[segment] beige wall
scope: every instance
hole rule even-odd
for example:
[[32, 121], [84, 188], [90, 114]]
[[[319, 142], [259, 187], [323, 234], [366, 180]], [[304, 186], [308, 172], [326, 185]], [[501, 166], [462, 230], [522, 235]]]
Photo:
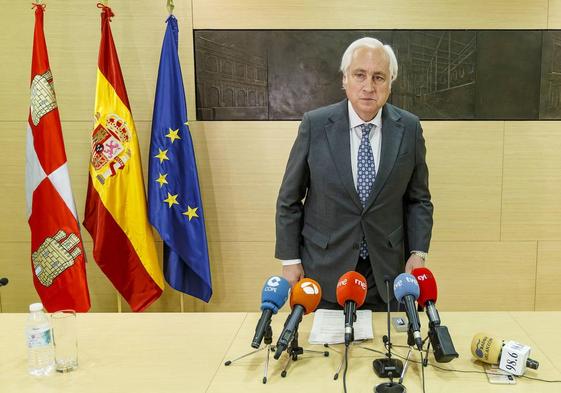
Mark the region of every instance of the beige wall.
[[[441, 310], [536, 310], [561, 309], [561, 290], [557, 282], [561, 272], [557, 258], [561, 251], [561, 122], [448, 121], [423, 123], [427, 142], [431, 189], [435, 205], [435, 228], [429, 263], [439, 282]], [[191, 122], [206, 213], [215, 295], [208, 305], [169, 289], [149, 311], [191, 311], [256, 310], [261, 286], [266, 276], [281, 271], [278, 262], [273, 259], [275, 198], [298, 122]], [[413, 1], [258, 1], [194, 0], [175, 3], [180, 26], [180, 51], [190, 115], [195, 116], [192, 28], [277, 28], [378, 29], [406, 28], [561, 29], [561, 0], [451, 2], [447, 0]], [[25, 311], [27, 305], [37, 299], [30, 270], [29, 231], [26, 220], [24, 187], [25, 167], [25, 122], [27, 118], [33, 15], [29, 2], [1, 0], [0, 71], [0, 147], [1, 187], [0, 198], [0, 276], [8, 276], [11, 283], [0, 291], [3, 312]], [[86, 184], [99, 31], [99, 13], [94, 2], [50, 0], [46, 11], [45, 30], [65, 138], [72, 183], [79, 212], [83, 212]], [[165, 1], [114, 1], [109, 2], [116, 15], [112, 26], [146, 165], [156, 73], [166, 19]], [[91, 258], [91, 238], [83, 231], [89, 258], [88, 271], [93, 311], [118, 311], [118, 296]], [[122, 311], [129, 309], [122, 301]]]

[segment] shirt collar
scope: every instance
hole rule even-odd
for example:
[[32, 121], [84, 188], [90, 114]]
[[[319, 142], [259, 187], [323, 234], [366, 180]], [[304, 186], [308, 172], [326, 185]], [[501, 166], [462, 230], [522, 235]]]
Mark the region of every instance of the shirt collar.
[[380, 109], [374, 118], [370, 122], [365, 122], [361, 119], [352, 106], [351, 102], [347, 101], [348, 103], [349, 123], [351, 129], [366, 123], [376, 125], [375, 129], [380, 129], [381, 125], [381, 121], [382, 109]]

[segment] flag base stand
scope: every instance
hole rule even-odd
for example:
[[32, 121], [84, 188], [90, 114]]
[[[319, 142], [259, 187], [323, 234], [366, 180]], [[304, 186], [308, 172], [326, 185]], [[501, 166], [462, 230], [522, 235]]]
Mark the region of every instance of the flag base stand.
[[298, 331], [296, 331], [292, 340], [289, 347], [287, 348], [288, 358], [281, 373], [281, 377], [285, 378], [287, 375], [287, 370], [289, 366], [292, 361], [297, 361], [299, 356], [304, 354], [304, 352], [309, 353], [316, 355], [321, 355], [324, 357], [329, 357], [329, 351], [306, 350], [298, 345]]
[[262, 383], [266, 385], [268, 378], [268, 369], [270, 357], [270, 353], [275, 351], [275, 347], [272, 343], [272, 327], [268, 326], [265, 332], [263, 342], [264, 340], [265, 346], [240, 356], [232, 360], [227, 360], [224, 364], [225, 366], [229, 366], [233, 363], [237, 361], [250, 356], [258, 353], [266, 349], [266, 354], [264, 366], [263, 376]]

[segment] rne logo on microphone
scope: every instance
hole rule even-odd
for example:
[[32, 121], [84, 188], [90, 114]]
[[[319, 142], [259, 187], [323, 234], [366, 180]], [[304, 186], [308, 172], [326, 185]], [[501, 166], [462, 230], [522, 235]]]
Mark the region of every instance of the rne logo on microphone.
[[319, 293], [319, 291], [318, 287], [314, 284], [310, 282], [305, 282], [301, 284], [301, 289], [308, 295], [314, 295]]
[[366, 283], [356, 278], [355, 279], [355, 284], [361, 286], [362, 288], [362, 289], [366, 290], [367, 288], [367, 287]]
[[270, 278], [267, 283], [268, 286], [275, 287], [279, 286], [281, 279], [281, 278], [277, 276], [274, 276]]
[[347, 281], [348, 281], [346, 278], [338, 282], [337, 287], [347, 286], [345, 285], [347, 285]]
[[428, 279], [427, 275], [426, 274], [426, 273], [423, 274], [416, 277], [418, 281], [423, 281]]

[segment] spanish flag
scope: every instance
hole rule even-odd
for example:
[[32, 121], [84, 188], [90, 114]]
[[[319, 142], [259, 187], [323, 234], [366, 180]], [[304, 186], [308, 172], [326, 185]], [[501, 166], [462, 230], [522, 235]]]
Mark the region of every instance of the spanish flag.
[[95, 121], [91, 138], [91, 156], [84, 225], [91, 235], [94, 243], [94, 258], [102, 270], [129, 304], [133, 311], [143, 311], [153, 303], [162, 293], [164, 286], [164, 280], [158, 260], [152, 229], [147, 218], [146, 202], [138, 140], [121, 70], [110, 27], [110, 20], [114, 15], [108, 6], [97, 4], [101, 10], [101, 38], [98, 61], [96, 95], [94, 115]]

